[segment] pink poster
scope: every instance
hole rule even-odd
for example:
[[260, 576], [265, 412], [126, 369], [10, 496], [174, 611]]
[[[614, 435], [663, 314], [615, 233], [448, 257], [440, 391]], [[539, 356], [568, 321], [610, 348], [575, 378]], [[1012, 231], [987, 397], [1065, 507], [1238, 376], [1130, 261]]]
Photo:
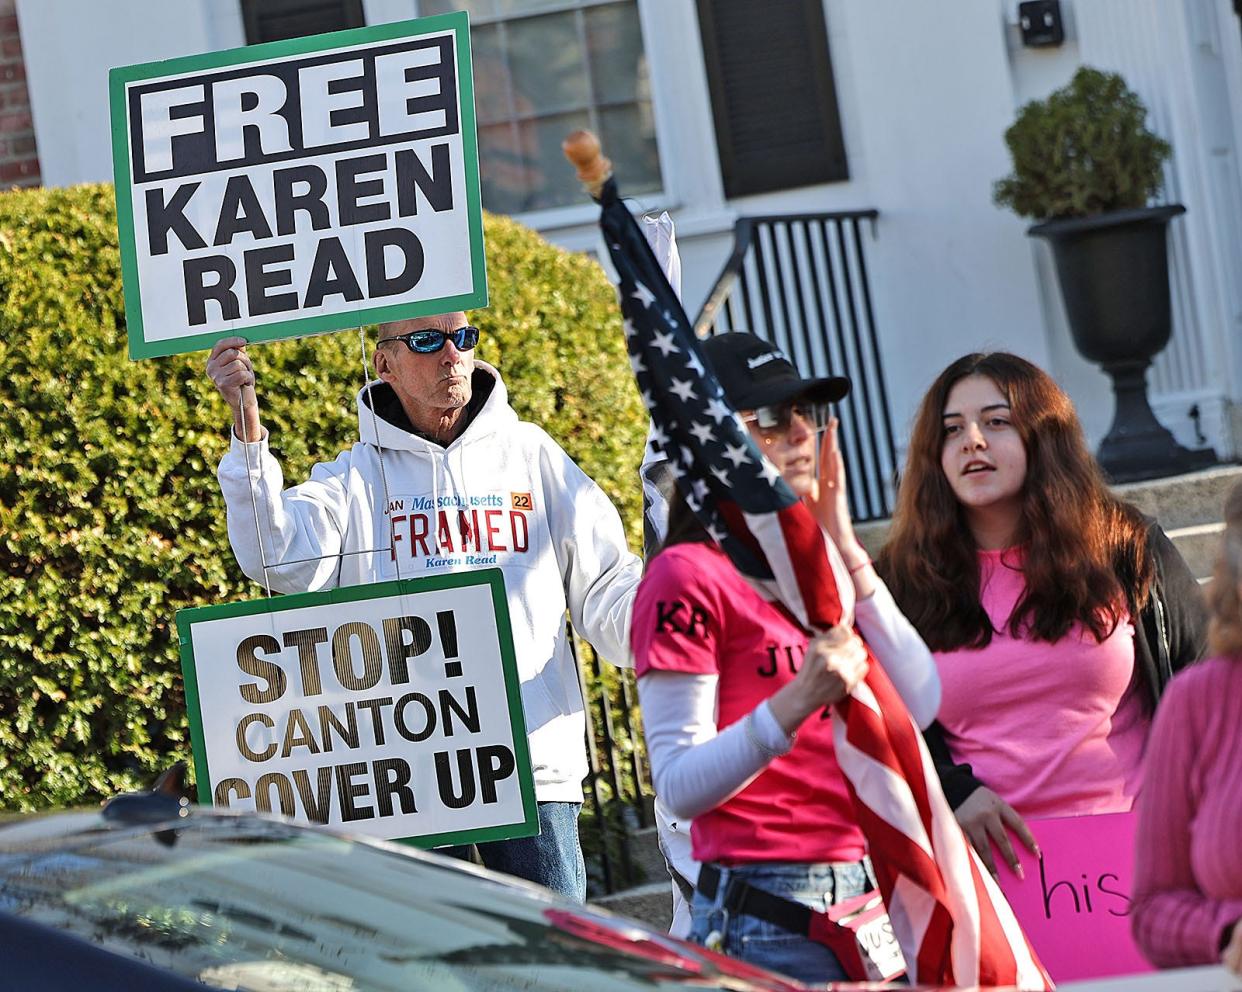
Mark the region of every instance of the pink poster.
[[1045, 967], [1057, 982], [1153, 971], [1131, 939], [1128, 912], [1133, 871], [1136, 817], [1130, 813], [1026, 821], [1042, 850], [1042, 860], [1037, 859], [1013, 838], [1026, 878], [1019, 880], [994, 851], [999, 868], [1000, 885]]

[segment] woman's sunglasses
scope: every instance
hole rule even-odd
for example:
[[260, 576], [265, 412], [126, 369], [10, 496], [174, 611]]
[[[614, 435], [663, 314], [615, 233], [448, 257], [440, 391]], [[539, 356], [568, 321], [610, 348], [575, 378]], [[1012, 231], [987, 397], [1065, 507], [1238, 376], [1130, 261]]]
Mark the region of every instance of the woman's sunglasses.
[[826, 426], [829, 412], [829, 405], [825, 403], [810, 403], [803, 401], [786, 403], [778, 405], [758, 407], [749, 415], [742, 418], [744, 423], [753, 423], [764, 436], [787, 432], [791, 424], [793, 416], [797, 414], [814, 430], [821, 430]]
[[391, 341], [402, 341], [413, 352], [421, 354], [435, 353], [443, 349], [446, 340], [452, 340], [458, 351], [469, 351], [477, 345], [480, 335], [479, 328], [467, 325], [450, 332], [446, 332], [436, 329], [423, 329], [381, 339], [376, 344], [381, 344]]

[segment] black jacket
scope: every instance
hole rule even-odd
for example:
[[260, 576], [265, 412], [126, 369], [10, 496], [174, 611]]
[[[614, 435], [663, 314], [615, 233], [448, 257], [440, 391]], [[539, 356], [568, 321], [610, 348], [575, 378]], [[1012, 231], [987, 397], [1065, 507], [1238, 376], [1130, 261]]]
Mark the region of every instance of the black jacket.
[[[1154, 558], [1155, 570], [1152, 593], [1135, 626], [1135, 678], [1141, 678], [1147, 690], [1144, 701], [1150, 711], [1154, 711], [1156, 703], [1173, 674], [1205, 655], [1208, 621], [1207, 607], [1197, 581], [1181, 556], [1165, 533], [1153, 522], [1149, 531], [1149, 548]], [[975, 777], [969, 764], [956, 764], [951, 757], [941, 725], [934, 721], [923, 733], [950, 806], [955, 809], [984, 783]]]

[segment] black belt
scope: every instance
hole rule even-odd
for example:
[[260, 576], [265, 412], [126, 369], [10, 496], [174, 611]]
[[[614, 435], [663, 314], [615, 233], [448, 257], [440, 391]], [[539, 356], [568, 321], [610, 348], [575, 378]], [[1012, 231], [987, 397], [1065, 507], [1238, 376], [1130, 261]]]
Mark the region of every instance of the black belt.
[[[735, 876], [731, 876], [726, 884], [722, 905], [727, 914], [745, 915], [765, 922], [824, 946], [834, 953], [850, 978], [866, 980], [869, 976], [860, 953], [861, 944], [853, 931], [834, 921], [828, 913], [816, 911], [802, 904], [765, 891]], [[719, 866], [708, 863], [701, 866], [697, 885], [698, 891], [711, 900], [715, 900], [720, 887], [722, 872]], [[721, 946], [713, 946], [713, 938], [719, 939], [723, 934], [715, 932], [708, 936], [706, 944], [710, 949], [721, 950]], [[869, 894], [878, 900], [878, 892]]]
[[[747, 915], [764, 921], [801, 936], [812, 936], [812, 924], [821, 922], [815, 918], [825, 916], [798, 902], [781, 897], [754, 886], [740, 878], [729, 877], [722, 905], [731, 915]], [[714, 900], [719, 890], [721, 871], [717, 865], [706, 863], [701, 866], [696, 887], [706, 898]]]

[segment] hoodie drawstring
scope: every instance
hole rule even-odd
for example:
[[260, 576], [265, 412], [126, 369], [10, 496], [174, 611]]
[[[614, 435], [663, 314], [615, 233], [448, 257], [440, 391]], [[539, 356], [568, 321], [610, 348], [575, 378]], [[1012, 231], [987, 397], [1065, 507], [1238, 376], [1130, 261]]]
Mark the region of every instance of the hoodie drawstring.
[[[400, 558], [395, 553], [391, 519], [392, 505], [383, 455], [383, 446], [380, 442], [379, 433], [378, 415], [375, 410], [375, 396], [372, 389], [373, 382], [371, 378], [367, 355], [367, 347], [364, 328], [358, 328], [362, 364], [364, 375], [364, 393], [372, 421], [372, 429], [376, 442], [375, 446], [383, 495], [383, 506], [380, 518], [388, 522], [386, 540], [387, 548], [393, 560], [397, 579], [402, 579]], [[386, 549], [375, 549], [376, 554]]]

